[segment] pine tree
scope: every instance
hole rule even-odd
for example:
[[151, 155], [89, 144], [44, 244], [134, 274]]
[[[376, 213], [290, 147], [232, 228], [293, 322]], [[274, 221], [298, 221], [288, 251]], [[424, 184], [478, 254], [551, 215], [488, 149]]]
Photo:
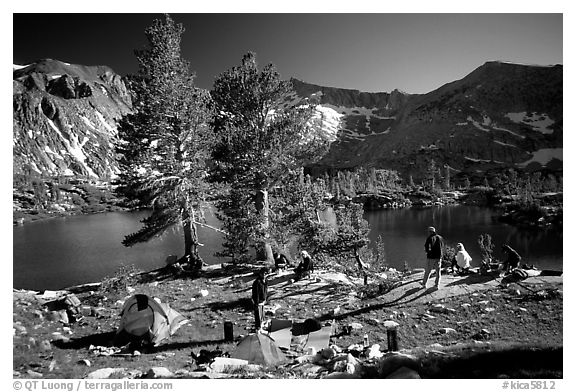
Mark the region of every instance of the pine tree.
[[176, 224], [182, 225], [184, 236], [184, 260], [196, 267], [202, 265], [198, 250], [198, 237], [196, 225], [201, 219], [201, 206], [206, 190], [206, 162], [210, 145], [209, 128], [205, 125], [208, 118], [209, 96], [194, 86], [194, 76], [189, 70], [189, 63], [181, 58], [180, 49], [181, 36], [185, 30], [181, 24], [175, 24], [168, 14], [164, 20], [155, 20], [145, 33], [149, 45], [145, 49], [135, 51], [139, 66], [138, 74], [131, 77], [129, 85], [133, 95], [134, 113], [125, 116], [120, 123], [117, 147], [122, 170], [119, 189], [135, 203], [153, 208], [151, 215], [142, 221], [144, 226], [137, 232], [127, 236], [122, 243], [128, 246], [151, 239]]
[[436, 163], [434, 159], [430, 159], [430, 160], [427, 167], [426, 172], [427, 179], [429, 183], [430, 189], [433, 190], [435, 189], [435, 180], [437, 173], [437, 168]]
[[[247, 215], [241, 218], [253, 223], [249, 226], [231, 228], [225, 220], [224, 225], [228, 230], [227, 243], [234, 242], [236, 237], [253, 238], [256, 246], [258, 258], [272, 261], [272, 252], [269, 235], [270, 222], [269, 191], [280, 184], [286, 173], [301, 166], [314, 158], [319, 158], [327, 145], [321, 138], [310, 133], [309, 125], [313, 112], [313, 107], [309, 104], [291, 105], [288, 101], [293, 88], [290, 82], [281, 80], [274, 66], [270, 64], [259, 70], [254, 53], [248, 53], [243, 57], [241, 65], [226, 71], [216, 78], [211, 94], [215, 107], [215, 115], [211, 123], [217, 140], [213, 154], [214, 161], [213, 178], [226, 184], [232, 189], [243, 194], [243, 198], [234, 208], [247, 214], [257, 214], [256, 219]], [[246, 203], [253, 203], [254, 208], [242, 208]], [[244, 235], [237, 231], [245, 231]]]

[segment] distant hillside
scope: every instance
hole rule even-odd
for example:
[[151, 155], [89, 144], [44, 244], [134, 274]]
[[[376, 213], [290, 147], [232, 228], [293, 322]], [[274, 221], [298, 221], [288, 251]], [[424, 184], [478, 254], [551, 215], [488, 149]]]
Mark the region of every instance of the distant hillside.
[[368, 93], [352, 90], [323, 87], [293, 80], [297, 94], [302, 97], [314, 96], [319, 98], [322, 108], [338, 119], [338, 140], [333, 143], [329, 152], [315, 167], [316, 171], [339, 169], [350, 169], [360, 166], [397, 169], [405, 176], [412, 175], [416, 178], [422, 175], [430, 159], [446, 164], [453, 174], [463, 173], [469, 176], [483, 176], [487, 171], [508, 168], [557, 171], [562, 169], [563, 120], [562, 105], [563, 97], [561, 65], [547, 67], [523, 65], [499, 62], [488, 62], [464, 78], [445, 85], [427, 94], [411, 95], [395, 90], [390, 93]]
[[118, 172], [114, 151], [110, 140], [116, 135], [116, 120], [126, 113], [131, 112], [131, 98], [121, 77], [105, 66], [90, 66], [74, 65], [55, 60], [46, 59], [27, 66], [13, 66], [13, 158], [15, 174], [51, 176], [61, 175], [97, 179], [108, 179]]

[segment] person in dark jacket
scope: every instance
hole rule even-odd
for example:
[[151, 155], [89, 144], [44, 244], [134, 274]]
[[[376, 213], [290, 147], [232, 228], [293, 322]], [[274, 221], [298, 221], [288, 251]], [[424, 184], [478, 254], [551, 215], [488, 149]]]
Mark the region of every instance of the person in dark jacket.
[[426, 240], [425, 245], [425, 249], [427, 257], [424, 276], [421, 284], [424, 289], [431, 273], [432, 269], [436, 269], [435, 289], [439, 288], [441, 276], [441, 264], [443, 244], [443, 238], [436, 233], [436, 229], [433, 227], [429, 227], [428, 230], [429, 235]]
[[281, 253], [275, 252], [273, 255], [275, 263], [275, 266], [276, 270], [279, 270], [287, 268], [290, 264], [288, 257], [283, 253]]
[[261, 328], [264, 317], [264, 305], [266, 301], [267, 297], [268, 286], [265, 277], [267, 270], [266, 268], [262, 268], [257, 272], [257, 277], [253, 283], [252, 288], [252, 300], [254, 308], [255, 326], [256, 330], [259, 330]]
[[302, 260], [299, 264], [295, 269], [296, 280], [302, 279], [301, 278], [314, 270], [313, 262], [311, 257], [307, 251], [304, 250], [301, 252]]
[[520, 265], [521, 257], [514, 249], [509, 246], [509, 245], [506, 244], [502, 246], [502, 251], [507, 255], [507, 259], [504, 263], [504, 271], [508, 273], [509, 272], [516, 268]]

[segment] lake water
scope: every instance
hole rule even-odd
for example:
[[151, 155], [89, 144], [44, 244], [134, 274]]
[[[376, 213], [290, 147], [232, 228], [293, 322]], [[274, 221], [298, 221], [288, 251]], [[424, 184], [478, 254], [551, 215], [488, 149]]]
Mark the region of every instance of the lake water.
[[[124, 236], [136, 231], [140, 226], [140, 220], [148, 214], [141, 212], [119, 212], [51, 219], [13, 227], [13, 284], [15, 288], [38, 289], [58, 289], [72, 285], [97, 281], [106, 276], [111, 276], [123, 265], [135, 265], [138, 269], [149, 270], [163, 266], [167, 256], [171, 254], [183, 255], [183, 236], [179, 229], [171, 230], [150, 242], [127, 248], [120, 243]], [[480, 256], [477, 239], [481, 233], [490, 233], [497, 247], [494, 256], [501, 257], [499, 249], [503, 243], [508, 243], [523, 256], [523, 261], [547, 269], [562, 269], [562, 231], [555, 229], [540, 231], [522, 229], [491, 221], [492, 212], [486, 208], [462, 206], [437, 208], [389, 210], [369, 212], [365, 214], [372, 227], [371, 237], [373, 247], [378, 234], [383, 234], [387, 261], [390, 266], [401, 268], [405, 261], [412, 267], [422, 267], [425, 257], [423, 246], [426, 236], [426, 228], [431, 225], [435, 226], [448, 244], [454, 246], [458, 241], [463, 243], [473, 259], [472, 266], [478, 265]], [[223, 260], [212, 255], [220, 249], [221, 234], [207, 228], [199, 228], [199, 237], [204, 246], [200, 248], [200, 254], [207, 263], [219, 263]], [[209, 209], [206, 213], [207, 224], [218, 224], [213, 211]]]

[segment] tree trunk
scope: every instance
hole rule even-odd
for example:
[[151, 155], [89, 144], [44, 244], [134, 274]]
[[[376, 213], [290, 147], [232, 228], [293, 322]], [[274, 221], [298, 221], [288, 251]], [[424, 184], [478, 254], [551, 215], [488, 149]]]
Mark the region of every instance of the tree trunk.
[[358, 266], [359, 274], [363, 276], [364, 281], [364, 285], [367, 285], [368, 283], [368, 278], [367, 274], [364, 269], [364, 266], [359, 254], [359, 250], [355, 248], [355, 252], [354, 252], [356, 260]]
[[182, 218], [184, 234], [184, 259], [187, 260], [190, 266], [196, 268], [201, 268], [202, 264], [202, 260], [198, 252], [198, 237], [196, 225], [192, 223], [193, 213], [194, 215], [194, 211], [192, 208], [191, 215], [187, 208], [184, 208], [182, 214]]
[[257, 250], [257, 256], [258, 260], [265, 260], [269, 263], [274, 263], [272, 248], [269, 241], [268, 237], [269, 219], [269, 207], [268, 192], [266, 189], [262, 189], [257, 192], [255, 202], [256, 209], [262, 217], [262, 228], [265, 236]]

